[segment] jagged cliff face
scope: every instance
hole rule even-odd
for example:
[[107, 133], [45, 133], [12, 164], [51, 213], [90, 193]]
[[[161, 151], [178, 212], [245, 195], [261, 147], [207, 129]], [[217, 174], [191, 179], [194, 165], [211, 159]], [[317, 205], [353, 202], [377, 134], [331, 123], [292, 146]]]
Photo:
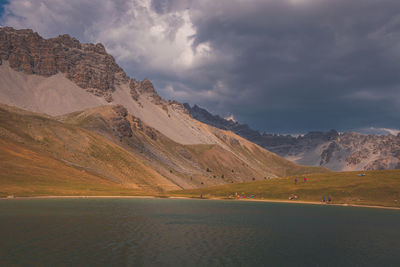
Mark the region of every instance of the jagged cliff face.
[[48, 77], [61, 72], [69, 79], [81, 87], [98, 96], [103, 96], [108, 102], [112, 101], [111, 93], [115, 91], [115, 87], [122, 82], [126, 82], [128, 78], [124, 72], [116, 63], [112, 56], [107, 54], [103, 44], [81, 44], [78, 40], [67, 35], [61, 35], [56, 38], [46, 39], [42, 38], [31, 30], [16, 30], [10, 27], [0, 28], [0, 63], [3, 61], [8, 61], [11, 68], [17, 71], [21, 71], [27, 74], [35, 74]]
[[391, 135], [366, 135], [353, 132], [342, 133], [338, 134], [335, 130], [327, 133], [314, 133], [314, 136], [307, 135], [296, 138], [290, 144], [276, 145], [272, 143], [266, 148], [288, 159], [300, 164], [316, 166], [324, 166], [333, 170], [340, 171], [387, 169], [396, 169], [400, 168], [400, 137]]
[[328, 146], [321, 158], [321, 165], [336, 164], [342, 165], [344, 170], [351, 170], [355, 169], [359, 170], [392, 169], [400, 169], [400, 136], [388, 135], [365, 135], [352, 132], [342, 134]]
[[208, 111], [197, 106], [191, 107], [187, 104], [184, 105], [193, 117], [203, 122], [222, 129], [230, 130], [243, 137], [267, 149], [268, 150], [299, 164], [315, 166], [324, 166], [336, 171], [357, 170], [392, 169], [400, 169], [400, 135], [395, 136], [391, 135], [365, 135], [353, 132], [343, 133], [339, 133], [334, 130], [327, 132], [311, 132], [301, 136], [295, 137], [290, 135], [262, 134], [249, 128], [248, 126], [230, 120], [226, 120], [216, 115], [212, 115]]
[[45, 39], [29, 29], [20, 30], [16, 30], [10, 27], [0, 28], [0, 66], [3, 61], [7, 61], [10, 67], [16, 71], [20, 71], [26, 74], [36, 74], [42, 76], [49, 77], [58, 73], [62, 73], [70, 80], [80, 87], [95, 95], [104, 97], [107, 102], [113, 102], [112, 94], [120, 84], [129, 83], [130, 90], [133, 100], [139, 101], [140, 94], [147, 94], [153, 99], [154, 103], [163, 104], [161, 98], [156, 92], [151, 82], [147, 78], [142, 81], [137, 81], [128, 77], [125, 73], [117, 64], [112, 56], [108, 54], [102, 44], [81, 44], [78, 40], [67, 35], [61, 35], [55, 38]]

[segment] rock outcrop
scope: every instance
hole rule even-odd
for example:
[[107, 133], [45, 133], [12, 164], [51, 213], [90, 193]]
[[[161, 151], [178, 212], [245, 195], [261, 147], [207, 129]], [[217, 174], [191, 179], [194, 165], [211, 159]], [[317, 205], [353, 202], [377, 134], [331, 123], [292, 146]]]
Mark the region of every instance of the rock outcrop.
[[110, 125], [112, 126], [113, 130], [119, 138], [127, 137], [131, 137], [132, 135], [131, 125], [128, 119], [127, 120], [128, 113], [127, 109], [121, 105], [115, 105], [117, 106], [113, 106], [113, 110], [114, 110], [117, 116], [112, 117]]
[[140, 95], [145, 95], [150, 98], [153, 103], [157, 105], [161, 105], [163, 109], [167, 112], [168, 112], [166, 100], [165, 102], [158, 94], [154, 88], [154, 87], [151, 81], [147, 79], [141, 80], [143, 81], [138, 81], [135, 79], [130, 79], [129, 83], [130, 93], [133, 99], [138, 102], [140, 103], [139, 99]]

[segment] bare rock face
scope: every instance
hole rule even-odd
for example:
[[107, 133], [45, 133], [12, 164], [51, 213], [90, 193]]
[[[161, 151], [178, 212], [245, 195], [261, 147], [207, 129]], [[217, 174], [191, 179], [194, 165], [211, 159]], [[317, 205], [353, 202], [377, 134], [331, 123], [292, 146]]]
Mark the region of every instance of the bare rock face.
[[134, 131], [139, 131], [144, 133], [149, 137], [154, 140], [157, 140], [160, 135], [160, 133], [156, 130], [155, 129], [144, 124], [139, 118], [132, 116], [130, 116], [130, 117], [132, 121], [132, 127]]
[[129, 87], [130, 89], [130, 93], [132, 97], [135, 101], [139, 101], [139, 95], [140, 97], [139, 91], [140, 83], [138, 82], [134, 79], [130, 79]]
[[182, 113], [189, 114], [188, 110], [185, 108], [184, 104], [181, 103], [174, 100], [169, 100], [168, 103], [169, 106], [173, 108], [172, 109], [180, 111]]
[[396, 162], [392, 162], [389, 158], [381, 158], [371, 162], [367, 165], [366, 164], [365, 170], [376, 170], [393, 169], [400, 169], [400, 161]]
[[143, 81], [138, 81], [135, 79], [130, 79], [129, 85], [130, 89], [130, 93], [133, 99], [139, 103], [141, 105], [140, 101], [139, 99], [140, 95], [146, 95], [154, 104], [159, 105], [168, 113], [168, 107], [167, 102], [162, 99], [158, 94], [154, 88], [154, 87], [151, 81], [147, 79], [141, 80]]
[[327, 163], [331, 160], [334, 154], [334, 152], [339, 150], [339, 144], [338, 146], [337, 142], [331, 142], [328, 147], [328, 148], [324, 150], [321, 154], [320, 166], [321, 165], [322, 166]]
[[17, 71], [21, 71], [27, 74], [35, 74], [45, 76], [50, 76], [60, 72], [65, 74], [67, 78], [74, 82], [79, 86], [96, 95], [104, 97], [108, 102], [112, 101], [111, 93], [115, 90], [115, 86], [122, 82], [128, 82], [129, 80], [125, 73], [116, 63], [113, 57], [107, 54], [103, 44], [81, 44], [78, 40], [67, 35], [61, 35], [55, 38], [45, 39], [40, 36], [31, 30], [16, 30], [10, 27], [0, 28], [0, 65], [4, 59], [9, 62], [11, 68]]
[[161, 104], [164, 102], [160, 96], [159, 96], [155, 90], [153, 85], [150, 80], [146, 79], [145, 79], [141, 81], [136, 81], [135, 79], [131, 79], [130, 82], [129, 86], [131, 90], [130, 91], [133, 99], [137, 101], [138, 101], [139, 95], [145, 94], [150, 97], [155, 104]]
[[364, 160], [368, 159], [370, 152], [368, 149], [364, 148], [360, 150], [355, 150], [355, 152], [351, 153], [346, 159], [346, 163], [349, 165], [355, 165], [359, 164]]
[[114, 105], [110, 107], [112, 108], [112, 112], [105, 113], [101, 119], [105, 121], [106, 123], [111, 129], [114, 135], [120, 139], [121, 141], [126, 138], [130, 138], [136, 133], [141, 133], [147, 136], [153, 140], [158, 140], [161, 135], [158, 131], [142, 122], [140, 119], [128, 113], [128, 110], [124, 106], [120, 105]]
[[113, 109], [116, 114], [117, 115], [111, 118], [111, 126], [116, 133], [119, 138], [127, 137], [131, 137], [133, 133], [132, 132], [131, 125], [129, 121], [126, 117], [128, 116], [128, 112], [126, 108], [121, 105], [120, 105], [113, 106]]
[[113, 109], [119, 116], [126, 117], [128, 115], [128, 111], [127, 110], [124, 106], [120, 105], [115, 105], [114, 107], [113, 105]]

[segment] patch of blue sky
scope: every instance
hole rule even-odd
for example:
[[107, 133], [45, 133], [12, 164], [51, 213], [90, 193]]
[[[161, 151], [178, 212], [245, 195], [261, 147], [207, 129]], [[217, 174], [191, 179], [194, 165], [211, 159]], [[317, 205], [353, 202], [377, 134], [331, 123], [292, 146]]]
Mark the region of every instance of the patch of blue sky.
[[1, 22], [3, 14], [4, 14], [5, 10], [5, 5], [6, 5], [10, 2], [7, 0], [0, 0], [0, 22]]

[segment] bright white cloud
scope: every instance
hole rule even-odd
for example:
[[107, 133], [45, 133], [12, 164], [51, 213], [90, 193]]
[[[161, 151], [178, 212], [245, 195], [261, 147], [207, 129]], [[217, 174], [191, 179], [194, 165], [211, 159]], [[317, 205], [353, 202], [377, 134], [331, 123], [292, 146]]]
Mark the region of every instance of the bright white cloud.
[[400, 130], [398, 129], [382, 128], [370, 127], [366, 127], [368, 128], [363, 128], [359, 130], [358, 131], [365, 134], [373, 134], [382, 135], [386, 135], [390, 134], [391, 135], [395, 135], [395, 136], [399, 134], [400, 132]]
[[83, 1], [73, 0], [69, 1], [57, 0], [46, 0], [42, 1], [32, 0], [13, 0], [7, 7], [4, 20], [6, 25], [18, 28], [31, 28], [46, 37], [53, 37], [63, 33], [69, 33], [83, 41], [92, 42], [102, 42], [110, 53], [116, 57], [119, 62], [133, 62], [140, 65], [144, 68], [166, 73], [177, 72], [194, 67], [210, 58], [212, 50], [208, 43], [204, 43], [194, 46], [194, 36], [196, 32], [191, 20], [189, 10], [185, 9], [174, 10], [162, 14], [158, 13], [152, 8], [150, 0], [116, 1], [101, 0], [97, 1]]
[[236, 121], [233, 114], [230, 115], [226, 117], [223, 118], [226, 120], [230, 120], [234, 122], [236, 122]]

